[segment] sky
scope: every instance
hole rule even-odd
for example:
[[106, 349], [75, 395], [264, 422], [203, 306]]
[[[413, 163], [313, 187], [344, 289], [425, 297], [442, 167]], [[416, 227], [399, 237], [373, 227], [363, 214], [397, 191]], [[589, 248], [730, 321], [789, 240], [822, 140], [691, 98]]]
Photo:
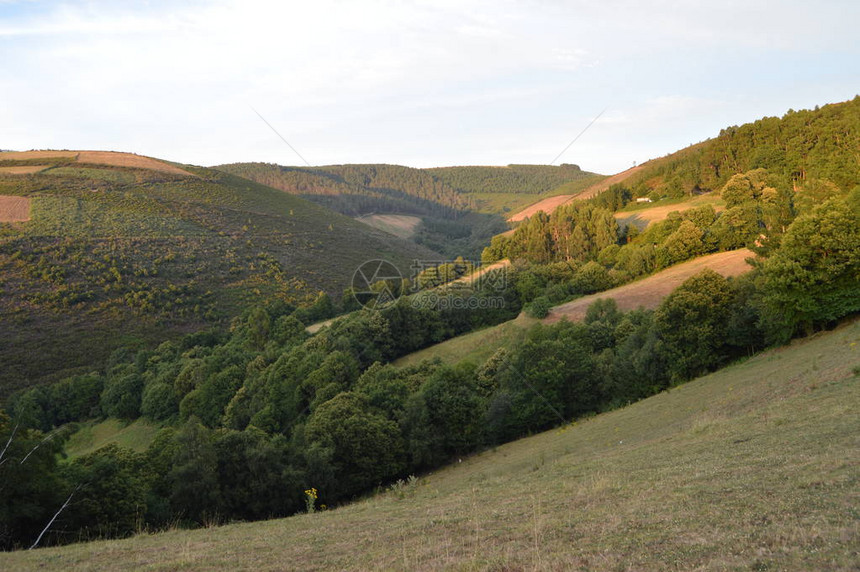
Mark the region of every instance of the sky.
[[[610, 174], [717, 135], [724, 127], [852, 98], [860, 92], [859, 1], [782, 2], [774, 0], [667, 1], [342, 1], [264, 2], [255, 0], [195, 1], [56, 2], [0, 0], [0, 149], [92, 149], [126, 151], [203, 166], [242, 161], [263, 161], [285, 165], [359, 163], [386, 163], [416, 166], [576, 163], [588, 171]], [[556, 160], [557, 155], [599, 115], [598, 119]]]

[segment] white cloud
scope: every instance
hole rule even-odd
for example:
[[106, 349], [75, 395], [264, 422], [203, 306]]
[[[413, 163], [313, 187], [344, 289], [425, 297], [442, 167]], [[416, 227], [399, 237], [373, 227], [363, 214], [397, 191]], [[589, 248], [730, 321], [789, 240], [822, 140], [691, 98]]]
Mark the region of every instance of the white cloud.
[[[384, 161], [418, 165], [549, 161], [602, 107], [610, 109], [562, 159], [607, 172], [715, 133], [724, 125], [755, 117], [734, 118], [739, 111], [776, 114], [810, 100], [811, 105], [853, 96], [850, 85], [858, 70], [853, 26], [858, 10], [852, 3], [787, 4], [778, 9], [762, 1], [714, 3], [638, 2], [347, 2], [331, 0], [309, 3], [248, 1], [55, 4], [0, 2], [0, 147], [115, 148], [203, 164], [240, 160], [299, 161], [250, 110], [252, 104], [313, 163]], [[829, 61], [843, 71], [823, 77], [821, 63]], [[821, 76], [797, 88], [798, 75]], [[777, 70], [763, 78], [762, 69]]]

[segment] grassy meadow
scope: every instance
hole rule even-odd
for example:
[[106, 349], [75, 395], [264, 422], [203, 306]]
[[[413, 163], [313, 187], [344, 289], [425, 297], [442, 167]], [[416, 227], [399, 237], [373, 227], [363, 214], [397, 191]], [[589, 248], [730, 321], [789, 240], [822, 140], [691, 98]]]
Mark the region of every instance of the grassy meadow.
[[336, 509], [278, 520], [139, 535], [129, 539], [0, 554], [0, 568], [7, 570], [316, 570], [339, 569], [362, 570], [856, 570], [860, 537], [857, 508], [860, 420], [855, 413], [860, 399], [860, 321], [854, 320], [834, 330], [775, 349], [629, 406], [462, 459], [437, 472]]

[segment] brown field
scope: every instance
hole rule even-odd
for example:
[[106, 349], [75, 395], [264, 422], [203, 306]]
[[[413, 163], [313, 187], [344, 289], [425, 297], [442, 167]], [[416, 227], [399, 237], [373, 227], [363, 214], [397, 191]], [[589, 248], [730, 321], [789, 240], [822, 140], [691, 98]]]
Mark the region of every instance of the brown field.
[[518, 222], [532, 216], [538, 212], [542, 211], [548, 214], [552, 213], [555, 209], [569, 203], [575, 199], [583, 200], [592, 198], [599, 193], [605, 191], [612, 185], [621, 182], [630, 176], [642, 169], [644, 165], [640, 165], [608, 177], [588, 187], [580, 193], [572, 195], [560, 195], [544, 199], [533, 204], [511, 216], [508, 219], [509, 222]]
[[601, 192], [608, 190], [610, 186], [622, 182], [631, 176], [635, 174], [644, 168], [645, 164], [642, 164], [631, 168], [606, 178], [591, 186], [586, 189], [576, 197], [583, 199], [587, 199], [592, 198]]
[[21, 160], [42, 159], [65, 158], [75, 159], [79, 153], [75, 151], [61, 151], [39, 150], [32, 150], [30, 151], [10, 151], [0, 153], [0, 160]]
[[583, 297], [551, 309], [549, 315], [544, 319], [544, 323], [553, 323], [565, 318], [575, 321], [584, 319], [588, 306], [598, 299], [613, 298], [621, 311], [628, 311], [642, 307], [654, 309], [676, 288], [688, 278], [706, 268], [713, 270], [726, 277], [737, 276], [751, 269], [745, 260], [756, 255], [748, 249], [733, 250], [700, 257], [690, 261], [676, 265], [644, 279], [606, 291]]
[[28, 197], [0, 195], [0, 222], [21, 222], [30, 220], [30, 201]]
[[17, 175], [30, 174], [36, 173], [48, 167], [47, 165], [26, 165], [22, 166], [0, 167], [0, 173], [7, 174]]
[[559, 195], [544, 199], [529, 206], [508, 218], [508, 222], [518, 222], [530, 217], [538, 212], [542, 211], [546, 213], [551, 213], [557, 208], [569, 202], [580, 195]]
[[103, 151], [81, 151], [78, 155], [77, 161], [81, 163], [100, 164], [104, 165], [145, 169], [180, 175], [190, 176], [194, 176], [192, 173], [155, 159], [134, 154], [117, 152]]
[[129, 153], [106, 151], [24, 151], [22, 152], [6, 152], [0, 153], [0, 160], [23, 160], [61, 158], [68, 158], [79, 163], [93, 164], [144, 169], [186, 176], [196, 176], [189, 172], [161, 161], [147, 157]]
[[355, 220], [404, 239], [408, 239], [412, 237], [421, 221], [419, 217], [408, 215], [385, 214], [359, 216]]

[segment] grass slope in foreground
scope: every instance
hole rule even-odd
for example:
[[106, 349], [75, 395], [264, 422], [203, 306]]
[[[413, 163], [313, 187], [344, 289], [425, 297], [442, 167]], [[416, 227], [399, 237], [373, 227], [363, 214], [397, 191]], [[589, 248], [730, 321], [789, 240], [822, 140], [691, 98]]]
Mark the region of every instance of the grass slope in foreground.
[[454, 569], [847, 570], [856, 567], [859, 537], [857, 508], [860, 420], [855, 414], [860, 395], [857, 373], [860, 362], [860, 320], [769, 352], [620, 410], [499, 447], [425, 477], [414, 486], [357, 502], [338, 510], [277, 520], [192, 531], [175, 531], [127, 539], [0, 555], [0, 569], [257, 569]]

